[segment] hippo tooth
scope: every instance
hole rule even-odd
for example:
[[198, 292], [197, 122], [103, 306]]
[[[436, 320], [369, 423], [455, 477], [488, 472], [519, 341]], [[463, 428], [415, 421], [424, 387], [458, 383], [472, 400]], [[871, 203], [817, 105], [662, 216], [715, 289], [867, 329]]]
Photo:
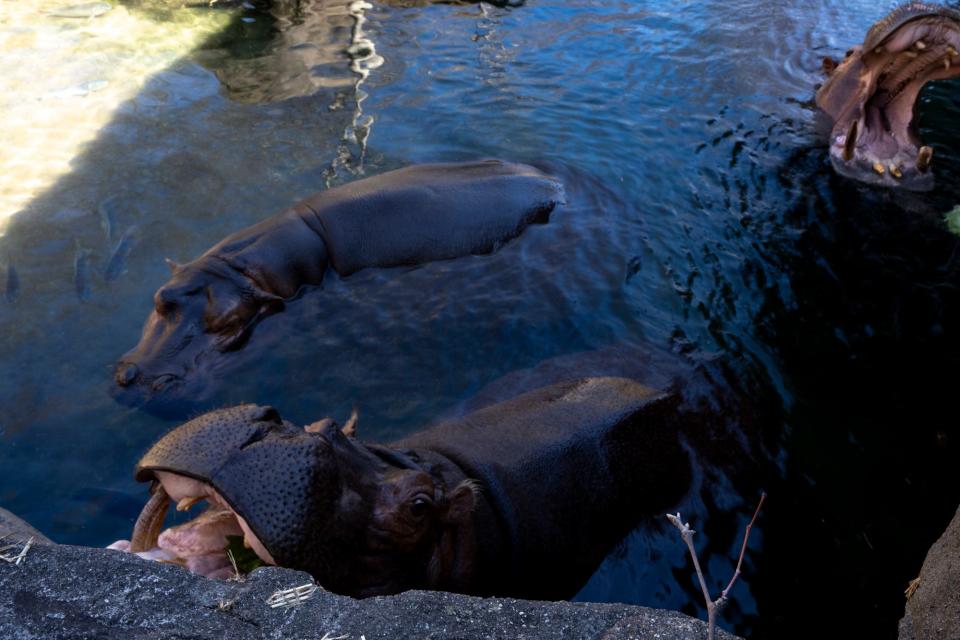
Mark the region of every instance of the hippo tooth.
[[917, 58], [919, 54], [915, 51], [905, 50], [903, 53], [905, 57], [912, 59], [913, 59]]
[[180, 500], [179, 500], [176, 506], [176, 511], [185, 511], [189, 510], [192, 506], [204, 499], [203, 497], [186, 497]]
[[876, 162], [873, 164], [873, 168], [876, 173], [881, 175], [885, 173], [885, 167], [880, 162]]
[[882, 45], [875, 48], [874, 51], [876, 54], [880, 54], [884, 52], [885, 47]]
[[844, 142], [843, 157], [844, 161], [850, 161], [853, 157], [858, 134], [858, 121], [854, 120], [851, 124]]
[[919, 150], [916, 162], [916, 166], [919, 171], [923, 172], [927, 170], [932, 162], [933, 154], [933, 150], [931, 147], [924, 145]]
[[923, 50], [926, 48], [926, 44], [921, 40], [917, 40], [919, 41], [916, 41], [915, 46], [918, 50]]
[[902, 178], [902, 173], [899, 167], [894, 164], [889, 164], [889, 170], [890, 174], [897, 179]]
[[948, 45], [947, 47], [947, 51], [951, 57], [955, 57], [958, 55], [958, 51], [952, 46]]
[[945, 70], [949, 71], [951, 67], [951, 62], [950, 57], [945, 57], [943, 62]]

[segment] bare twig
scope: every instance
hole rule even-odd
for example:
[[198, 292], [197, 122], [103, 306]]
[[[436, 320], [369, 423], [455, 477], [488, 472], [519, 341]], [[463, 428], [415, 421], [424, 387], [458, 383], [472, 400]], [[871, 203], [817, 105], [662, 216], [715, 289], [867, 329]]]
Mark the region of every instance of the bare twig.
[[693, 535], [695, 531], [690, 528], [689, 523], [683, 523], [679, 511], [676, 515], [670, 514], [665, 515], [668, 519], [678, 530], [690, 553], [706, 604], [708, 616], [708, 640], [714, 640], [715, 634], [717, 613], [727, 602], [728, 593], [741, 573], [741, 568], [751, 531], [762, 506], [766, 498], [766, 493], [762, 493], [758, 504], [753, 515], [744, 532], [744, 537], [735, 571], [728, 584], [716, 600], [711, 600], [705, 578], [698, 559], [693, 542]]
[[735, 571], [730, 581], [727, 586], [722, 592], [720, 597], [717, 602], [725, 601], [730, 590], [741, 573], [741, 568], [751, 530], [766, 498], [766, 493], [763, 492], [753, 515], [745, 530], [743, 542]]

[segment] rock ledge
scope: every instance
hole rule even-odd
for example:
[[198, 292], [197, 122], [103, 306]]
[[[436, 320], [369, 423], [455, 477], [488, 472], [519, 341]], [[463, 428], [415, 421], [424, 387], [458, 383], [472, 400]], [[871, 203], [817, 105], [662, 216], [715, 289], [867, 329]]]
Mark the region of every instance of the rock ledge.
[[[15, 640], [56, 638], [193, 639], [339, 638], [343, 640], [415, 638], [419, 640], [455, 638], [460, 640], [499, 638], [515, 640], [548, 638], [647, 639], [670, 640], [706, 638], [706, 624], [677, 612], [622, 605], [485, 599], [438, 592], [408, 592], [395, 596], [356, 600], [319, 590], [306, 602], [291, 609], [271, 608], [266, 601], [277, 591], [311, 583], [309, 574], [280, 568], [260, 568], [241, 582], [207, 580], [175, 566], [146, 561], [132, 555], [102, 549], [42, 544], [32, 547], [20, 566], [0, 562], [0, 638]], [[719, 638], [735, 638], [721, 631]]]

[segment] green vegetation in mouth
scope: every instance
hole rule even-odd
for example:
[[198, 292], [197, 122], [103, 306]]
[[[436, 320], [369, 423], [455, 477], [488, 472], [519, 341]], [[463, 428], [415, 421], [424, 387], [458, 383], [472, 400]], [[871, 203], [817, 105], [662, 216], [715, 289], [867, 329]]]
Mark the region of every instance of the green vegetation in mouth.
[[945, 220], [949, 231], [960, 237], [960, 205], [958, 205], [945, 215]]
[[232, 554], [237, 571], [242, 574], [246, 574], [265, 564], [262, 561], [253, 550], [245, 547], [243, 541], [243, 536], [229, 535], [226, 536], [227, 544], [224, 550]]

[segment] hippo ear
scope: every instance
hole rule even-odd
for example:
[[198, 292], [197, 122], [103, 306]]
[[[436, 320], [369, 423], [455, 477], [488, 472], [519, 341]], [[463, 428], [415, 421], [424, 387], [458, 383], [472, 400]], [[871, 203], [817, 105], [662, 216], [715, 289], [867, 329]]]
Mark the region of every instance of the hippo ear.
[[480, 485], [476, 480], [468, 479], [463, 481], [448, 495], [445, 513], [442, 518], [445, 523], [450, 524], [458, 524], [464, 521], [472, 514], [476, 507], [480, 491]]
[[354, 406], [348, 420], [341, 430], [344, 435], [348, 437], [356, 438], [356, 435], [358, 423], [358, 409]]
[[164, 258], [165, 262], [170, 269], [172, 274], [176, 275], [178, 271], [182, 269], [183, 266], [169, 258]]
[[265, 315], [270, 315], [284, 310], [285, 306], [284, 298], [271, 293], [266, 292], [256, 285], [253, 289], [253, 299], [260, 305], [262, 310], [266, 312]]
[[316, 433], [320, 432], [331, 425], [335, 424], [332, 418], [326, 417], [320, 420], [304, 426], [304, 430], [309, 433]]

